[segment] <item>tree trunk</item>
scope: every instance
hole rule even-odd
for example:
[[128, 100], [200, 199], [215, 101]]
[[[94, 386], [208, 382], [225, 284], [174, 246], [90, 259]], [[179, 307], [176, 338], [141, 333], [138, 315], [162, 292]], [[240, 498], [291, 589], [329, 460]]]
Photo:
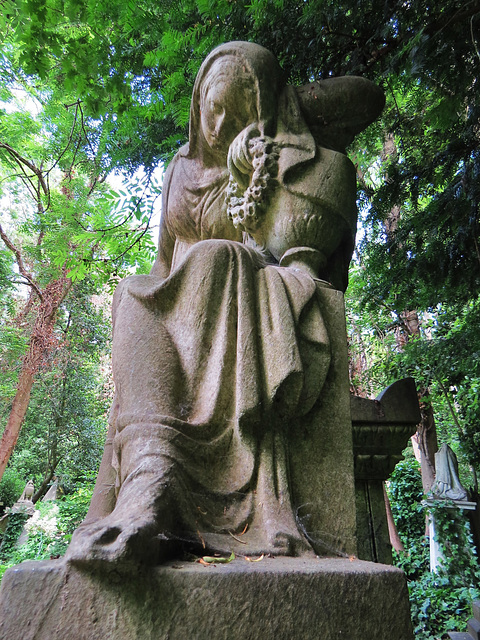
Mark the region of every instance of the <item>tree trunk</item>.
[[396, 526], [394, 520], [389, 499], [385, 487], [385, 483], [381, 483], [383, 484], [383, 491], [386, 510], [387, 520], [388, 529], [390, 542], [393, 548], [397, 552], [404, 552], [405, 548], [401, 540]]
[[[429, 400], [429, 387], [422, 387], [418, 391], [421, 420], [417, 428], [417, 432], [413, 437], [417, 445], [420, 456], [422, 483], [424, 493], [427, 494], [431, 488], [435, 478], [435, 454], [438, 449], [436, 426], [434, 415], [433, 408]], [[400, 349], [409, 339], [420, 336], [420, 324], [417, 312], [413, 310], [405, 311], [401, 314], [402, 324], [402, 330], [398, 333], [403, 335], [403, 345], [397, 339]]]
[[32, 501], [34, 504], [46, 494], [49, 484], [54, 477], [55, 471], [59, 461], [55, 461], [49, 469], [44, 478], [39, 488], [32, 497]]
[[432, 406], [430, 402], [425, 402], [425, 398], [427, 397], [429, 392], [428, 388], [421, 388], [419, 391], [419, 400], [421, 415], [421, 421], [417, 428], [417, 432], [414, 436], [420, 452], [421, 457], [420, 461], [421, 467], [422, 484], [424, 493], [427, 494], [430, 490], [435, 479], [435, 454], [438, 449], [438, 444], [435, 420]]
[[8, 421], [0, 442], [0, 478], [2, 477], [10, 456], [17, 442], [20, 431], [29, 403], [31, 391], [33, 385], [34, 377], [30, 369], [24, 365], [20, 374], [17, 386], [17, 390], [13, 402]]
[[17, 441], [29, 404], [30, 397], [35, 375], [48, 353], [52, 351], [56, 344], [54, 329], [55, 321], [58, 308], [70, 289], [72, 283], [69, 278], [63, 277], [49, 283], [42, 293], [42, 299], [38, 307], [37, 315], [30, 339], [28, 351], [24, 358], [18, 382], [17, 389], [5, 430], [0, 441], [0, 479], [1, 479]]

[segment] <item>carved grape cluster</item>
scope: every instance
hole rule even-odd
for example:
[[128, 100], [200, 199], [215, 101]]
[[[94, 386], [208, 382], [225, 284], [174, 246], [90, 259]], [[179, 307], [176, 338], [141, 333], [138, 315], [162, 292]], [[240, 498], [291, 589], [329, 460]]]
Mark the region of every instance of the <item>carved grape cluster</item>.
[[279, 153], [276, 145], [270, 137], [257, 137], [249, 141], [249, 151], [252, 162], [253, 171], [248, 188], [243, 193], [241, 188], [231, 174], [229, 181], [226, 198], [228, 216], [236, 227], [251, 233], [257, 229], [265, 211], [270, 197], [276, 183], [276, 178], [278, 171], [278, 161]]

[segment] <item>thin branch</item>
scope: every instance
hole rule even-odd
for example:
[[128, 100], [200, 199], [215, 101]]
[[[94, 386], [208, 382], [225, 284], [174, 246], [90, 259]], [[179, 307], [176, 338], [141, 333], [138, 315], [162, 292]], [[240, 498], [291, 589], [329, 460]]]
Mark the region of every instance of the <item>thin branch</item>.
[[31, 287], [32, 287], [39, 297], [42, 302], [43, 300], [43, 296], [41, 291], [28, 272], [25, 267], [20, 250], [16, 247], [6, 234], [0, 223], [0, 236], [7, 247], [14, 253], [19, 270], [20, 274], [26, 279]]
[[44, 193], [48, 198], [48, 188], [43, 175], [42, 171], [34, 164], [25, 158], [9, 145], [3, 142], [0, 142], [0, 148], [4, 148], [16, 161], [20, 166], [24, 165], [30, 169], [37, 177]]
[[69, 107], [75, 106], [77, 111], [77, 109], [79, 104], [80, 104], [81, 100], [79, 99], [78, 99], [74, 102], [69, 104], [65, 104], [63, 105], [68, 112]]
[[[80, 101], [78, 99], [76, 103], [72, 103], [76, 105], [76, 107], [73, 122], [67, 142], [63, 150], [59, 155], [53, 164], [46, 173], [47, 175], [58, 165], [60, 161], [67, 151], [70, 146], [72, 142], [73, 136], [77, 122], [77, 115]], [[64, 105], [68, 111], [68, 106], [74, 106], [72, 105]], [[74, 159], [75, 159], [76, 152], [75, 150]], [[71, 166], [72, 166], [74, 161], [73, 159]], [[78, 148], [78, 143], [77, 145], [76, 151]]]
[[476, 54], [480, 61], [480, 53], [477, 45], [475, 39], [473, 29], [473, 22], [474, 16], [472, 16], [470, 20], [470, 30], [472, 43], [475, 50]]
[[463, 430], [458, 419], [457, 413], [455, 410], [450, 398], [447, 390], [439, 375], [434, 371], [434, 376], [438, 383], [446, 400], [449, 410], [456, 427], [461, 434]]
[[37, 190], [33, 182], [34, 174], [28, 175], [23, 164], [21, 163], [19, 159], [13, 156], [13, 161], [21, 168], [21, 173], [9, 175], [2, 179], [2, 182], [17, 177], [21, 179], [28, 191], [33, 200], [37, 202], [39, 195]]
[[466, 18], [469, 18], [474, 16], [480, 12], [480, 0], [472, 0], [463, 5], [462, 9], [458, 9], [451, 17], [446, 17], [437, 20], [431, 25], [425, 29], [425, 33], [434, 37], [447, 27], [451, 27], [452, 25], [461, 21]]
[[78, 107], [80, 111], [81, 118], [80, 119], [81, 125], [85, 138], [86, 141], [94, 157], [96, 156], [95, 150], [90, 142], [85, 126], [84, 115], [82, 107], [79, 101]]

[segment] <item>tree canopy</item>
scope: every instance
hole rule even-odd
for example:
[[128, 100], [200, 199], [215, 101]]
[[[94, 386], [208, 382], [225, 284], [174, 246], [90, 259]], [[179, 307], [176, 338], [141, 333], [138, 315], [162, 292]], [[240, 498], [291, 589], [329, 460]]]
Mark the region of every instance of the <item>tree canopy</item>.
[[[480, 250], [479, 246], [480, 168], [480, 0], [251, 0], [0, 0], [0, 231], [0, 419], [6, 423], [22, 368], [29, 370], [27, 355], [38, 342], [35, 328], [44, 300], [58, 281], [67, 289], [60, 297], [38, 360], [25, 427], [12, 463], [23, 479], [32, 474], [41, 482], [56, 470], [73, 477], [94, 466], [106, 420], [103, 394], [97, 397], [102, 354], [108, 344], [89, 296], [134, 268], [146, 272], [155, 253], [147, 229], [159, 190], [152, 178], [154, 167], [167, 162], [186, 140], [192, 87], [200, 63], [214, 46], [229, 40], [252, 40], [273, 51], [293, 84], [344, 74], [365, 76], [382, 86], [388, 102], [380, 120], [359, 136], [349, 151], [357, 169], [361, 226], [347, 300], [353, 391], [374, 396], [395, 378], [413, 374], [422, 392], [422, 406], [435, 409], [439, 441], [449, 441], [459, 455], [463, 482], [475, 486], [480, 467]], [[135, 181], [122, 193], [107, 187], [106, 176], [117, 170]], [[91, 448], [95, 461], [76, 455]], [[77, 392], [79, 385], [86, 389], [83, 399]]]
[[[140, 166], [149, 168], [172, 155], [186, 136], [191, 90], [198, 67], [208, 51], [220, 42], [235, 39], [253, 40], [274, 51], [294, 84], [329, 75], [362, 74], [384, 85], [388, 102], [380, 127], [394, 136], [396, 152], [384, 161], [381, 172], [389, 179], [365, 186], [366, 196], [372, 200], [371, 225], [382, 224], [392, 206], [402, 203], [402, 218], [394, 237], [389, 239], [388, 251], [373, 251], [370, 260], [385, 276], [377, 279], [371, 294], [385, 295], [393, 278], [402, 284], [396, 300], [415, 306], [431, 306], [455, 298], [464, 301], [478, 288], [480, 272], [477, 219], [479, 198], [478, 131], [479, 106], [477, 70], [480, 57], [480, 1], [415, 2], [367, 0], [360, 3], [317, 0], [258, 0], [252, 3], [223, 0], [146, 0], [141, 3], [82, 0], [3, 0], [4, 30], [18, 49], [17, 60], [26, 74], [35, 74], [79, 100], [87, 117], [102, 120], [96, 160], [103, 167], [121, 167], [132, 172]], [[378, 137], [370, 130], [364, 140], [358, 164], [365, 171], [378, 153]], [[2, 71], [11, 74], [11, 69], [4, 63]]]
[[[420, 320], [418, 335], [403, 350], [396, 372], [413, 373], [428, 386], [433, 381], [452, 405], [470, 462], [478, 464], [476, 452], [479, 411], [474, 390], [478, 387], [477, 341], [480, 262], [478, 223], [480, 190], [479, 169], [480, 112], [477, 70], [480, 59], [480, 0], [435, 2], [392, 0], [345, 0], [257, 0], [253, 2], [218, 0], [145, 0], [141, 3], [91, 0], [2, 0], [3, 53], [0, 60], [3, 100], [15, 82], [35, 94], [42, 104], [43, 128], [33, 136], [44, 136], [44, 147], [67, 172], [73, 149], [87, 164], [95, 182], [115, 168], [131, 174], [141, 166], [149, 175], [156, 164], [167, 160], [186, 139], [191, 89], [201, 61], [214, 46], [229, 39], [254, 40], [275, 52], [291, 83], [302, 83], [313, 79], [345, 74], [365, 75], [384, 87], [388, 102], [381, 120], [363, 134], [350, 151], [358, 170], [360, 208], [364, 225], [358, 255], [360, 284], [354, 288], [362, 306], [382, 332], [407, 331], [405, 311], [415, 310]], [[26, 131], [39, 127], [29, 115], [2, 111], [2, 137], [13, 148], [19, 144], [25, 157], [28, 147], [21, 122], [27, 123]], [[88, 233], [96, 233], [94, 246], [119, 248], [94, 221]], [[75, 229], [63, 223], [64, 235], [78, 237], [80, 246], [91, 247], [77, 221]], [[71, 268], [82, 277], [88, 256], [75, 254]], [[70, 255], [58, 246], [56, 260], [59, 265]], [[54, 228], [54, 221], [44, 214], [45, 229]], [[113, 230], [122, 221], [118, 217], [106, 226]], [[3, 159], [15, 163], [4, 145]], [[419, 360], [429, 366], [418, 369]]]

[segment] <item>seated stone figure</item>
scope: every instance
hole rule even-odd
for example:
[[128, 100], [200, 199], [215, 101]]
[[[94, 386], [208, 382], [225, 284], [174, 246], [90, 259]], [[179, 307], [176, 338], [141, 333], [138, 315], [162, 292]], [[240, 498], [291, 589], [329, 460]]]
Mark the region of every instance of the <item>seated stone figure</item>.
[[[345, 154], [345, 146], [382, 111], [384, 94], [366, 79], [351, 77], [321, 81], [299, 88], [288, 86], [272, 53], [254, 43], [234, 42], [217, 47], [204, 61], [196, 79], [191, 104], [189, 142], [176, 155], [165, 174], [158, 257], [150, 275], [129, 277], [118, 286], [113, 303], [113, 368], [116, 392], [110, 437], [89, 515], [74, 535], [67, 557], [72, 563], [157, 563], [178, 553], [178, 546], [216, 551], [235, 550], [245, 554], [273, 553], [290, 555], [313, 553], [293, 514], [289, 481], [289, 422], [308, 413], [319, 399], [331, 360], [330, 342], [316, 294], [319, 280], [344, 290], [356, 227], [355, 169]], [[114, 492], [108, 483], [114, 473]]]

